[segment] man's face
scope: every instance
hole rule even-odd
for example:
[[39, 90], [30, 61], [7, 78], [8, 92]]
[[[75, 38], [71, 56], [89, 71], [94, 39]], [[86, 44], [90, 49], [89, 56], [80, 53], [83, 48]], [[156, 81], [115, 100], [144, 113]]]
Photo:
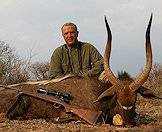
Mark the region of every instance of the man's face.
[[66, 26], [64, 26], [62, 30], [62, 34], [64, 39], [66, 43], [69, 47], [72, 47], [77, 40], [78, 35], [78, 31], [76, 31], [76, 28], [74, 26], [70, 25]]

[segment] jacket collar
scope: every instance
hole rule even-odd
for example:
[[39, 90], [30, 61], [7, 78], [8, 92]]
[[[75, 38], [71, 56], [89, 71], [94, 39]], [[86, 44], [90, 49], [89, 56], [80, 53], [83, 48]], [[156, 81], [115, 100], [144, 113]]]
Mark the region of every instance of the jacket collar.
[[[75, 42], [72, 48], [70, 48], [71, 50], [76, 49], [80, 48], [79, 47], [79, 43], [81, 42], [77, 41], [76, 44]], [[66, 49], [69, 49], [67, 45], [65, 44]]]

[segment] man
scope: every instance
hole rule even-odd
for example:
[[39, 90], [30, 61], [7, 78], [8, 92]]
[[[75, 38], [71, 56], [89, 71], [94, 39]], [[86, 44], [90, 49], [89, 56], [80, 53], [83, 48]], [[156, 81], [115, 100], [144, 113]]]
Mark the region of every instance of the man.
[[56, 48], [52, 55], [50, 64], [49, 75], [49, 79], [51, 79], [58, 78], [70, 73], [78, 75], [81, 75], [85, 77], [88, 76], [98, 76], [103, 70], [103, 58], [94, 46], [88, 43], [78, 41], [78, 33], [77, 27], [75, 24], [71, 23], [66, 23], [62, 26], [61, 31], [62, 29], [62, 35], [64, 39], [66, 44], [59, 46], [61, 47]]

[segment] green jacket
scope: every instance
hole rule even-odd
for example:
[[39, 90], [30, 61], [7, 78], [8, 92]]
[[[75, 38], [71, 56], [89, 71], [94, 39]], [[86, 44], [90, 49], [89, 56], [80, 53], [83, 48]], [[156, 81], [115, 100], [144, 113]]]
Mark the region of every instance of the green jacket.
[[81, 74], [84, 76], [98, 76], [103, 70], [103, 58], [100, 53], [99, 53], [95, 47], [88, 43], [80, 42], [77, 43], [73, 45], [75, 46], [69, 50], [66, 44], [59, 46], [61, 47], [56, 48], [52, 55], [50, 64], [49, 75], [49, 79], [57, 78], [65, 75], [70, 73], [77, 74]]

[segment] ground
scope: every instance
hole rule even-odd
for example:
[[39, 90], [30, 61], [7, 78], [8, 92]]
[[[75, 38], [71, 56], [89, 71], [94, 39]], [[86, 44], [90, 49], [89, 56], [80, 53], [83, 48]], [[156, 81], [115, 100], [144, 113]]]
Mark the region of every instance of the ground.
[[4, 118], [3, 115], [1, 115], [0, 120], [0, 132], [24, 132], [28, 131], [37, 132], [45, 132], [49, 131], [64, 132], [73, 132], [77, 131], [81, 132], [85, 131], [96, 132], [118, 131], [158, 131], [156, 132], [162, 131], [162, 100], [156, 99], [145, 99], [139, 95], [138, 98], [136, 106], [136, 112], [139, 113], [139, 116], [137, 116], [136, 121], [139, 125], [137, 126], [128, 126], [122, 127], [118, 126], [114, 126], [107, 124], [100, 124], [92, 125], [77, 123], [76, 122], [68, 123], [56, 124], [52, 122], [44, 120], [45, 119], [36, 119], [24, 121], [14, 120], [9, 120]]

